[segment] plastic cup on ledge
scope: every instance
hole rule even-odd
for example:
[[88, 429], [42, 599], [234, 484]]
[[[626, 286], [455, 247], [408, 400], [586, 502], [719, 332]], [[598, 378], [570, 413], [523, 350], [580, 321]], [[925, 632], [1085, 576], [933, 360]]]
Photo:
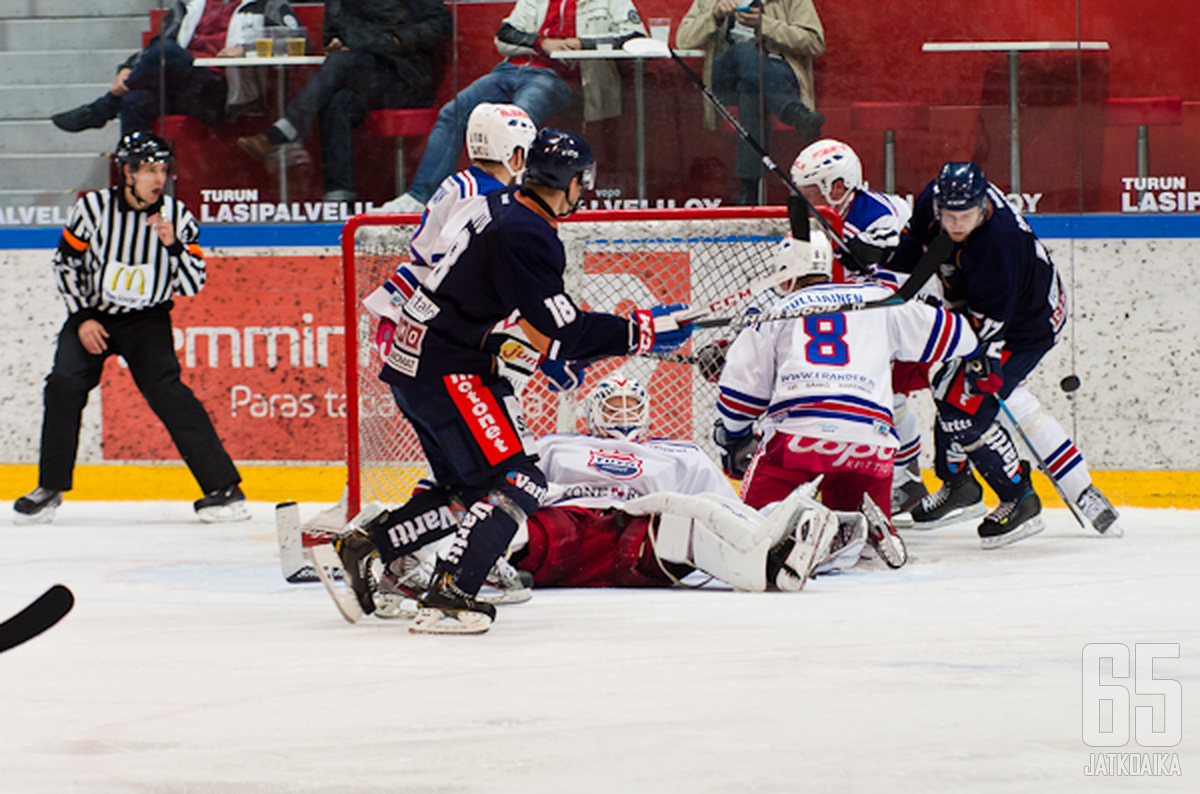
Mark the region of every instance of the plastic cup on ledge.
[[669, 39], [671, 23], [671, 18], [652, 18], [648, 20], [648, 28], [651, 39], [652, 38], [669, 44]]

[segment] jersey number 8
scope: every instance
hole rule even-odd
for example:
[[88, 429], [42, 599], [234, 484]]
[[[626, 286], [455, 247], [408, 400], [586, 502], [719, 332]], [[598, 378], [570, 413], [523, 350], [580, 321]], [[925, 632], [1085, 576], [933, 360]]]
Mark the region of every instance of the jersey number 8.
[[804, 318], [804, 329], [810, 340], [805, 347], [806, 358], [812, 364], [836, 366], [842, 366], [848, 363], [849, 351], [844, 339], [846, 328], [845, 316], [840, 314], [824, 316], [811, 316]]

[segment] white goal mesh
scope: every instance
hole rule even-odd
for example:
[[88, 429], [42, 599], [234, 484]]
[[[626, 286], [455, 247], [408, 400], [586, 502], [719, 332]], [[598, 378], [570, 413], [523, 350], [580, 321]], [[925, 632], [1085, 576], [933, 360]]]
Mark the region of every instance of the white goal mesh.
[[[705, 304], [733, 293], [770, 271], [773, 249], [788, 227], [785, 207], [625, 212], [581, 212], [559, 225], [567, 256], [566, 289], [584, 308], [621, 314], [663, 303]], [[427, 474], [421, 449], [411, 428], [398, 413], [388, 387], [377, 378], [382, 362], [373, 344], [375, 324], [360, 302], [406, 258], [416, 216], [357, 216], [346, 225], [343, 236], [346, 302], [349, 511], [352, 516], [360, 504], [372, 500], [403, 502], [418, 478]], [[530, 381], [521, 398], [526, 416], [533, 433], [568, 432], [583, 428], [579, 402], [600, 379], [616, 370], [641, 380], [651, 395], [651, 432], [653, 436], [690, 439], [714, 456], [718, 452], [709, 438], [715, 417], [716, 385], [704, 379], [691, 364], [645, 357], [619, 357], [589, 366], [583, 388], [568, 395], [550, 393], [540, 372]], [[679, 353], [685, 356], [711, 342], [733, 336], [729, 328], [699, 329]], [[770, 293], [748, 301], [745, 305], [770, 303]]]

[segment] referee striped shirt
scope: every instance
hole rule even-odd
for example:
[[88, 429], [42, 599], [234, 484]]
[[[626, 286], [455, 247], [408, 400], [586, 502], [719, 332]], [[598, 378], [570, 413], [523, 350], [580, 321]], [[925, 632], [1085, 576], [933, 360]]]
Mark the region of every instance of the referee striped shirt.
[[[205, 261], [198, 244], [199, 228], [197, 221], [183, 204], [166, 195], [157, 202], [141, 210], [135, 210], [126, 202], [121, 187], [86, 193], [74, 205], [54, 258], [56, 280], [71, 315], [87, 310], [117, 315], [147, 309], [170, 300], [176, 294], [190, 296], [198, 293], [207, 279]], [[159, 213], [173, 224], [177, 241], [170, 247], [163, 245], [149, 218]]]

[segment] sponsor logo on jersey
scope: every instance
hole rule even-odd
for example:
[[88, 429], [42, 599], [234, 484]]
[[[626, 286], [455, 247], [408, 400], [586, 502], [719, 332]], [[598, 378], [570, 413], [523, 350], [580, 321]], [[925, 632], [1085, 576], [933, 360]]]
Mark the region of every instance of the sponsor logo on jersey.
[[617, 479], [633, 479], [641, 475], [643, 471], [643, 461], [632, 453], [608, 452], [594, 449], [590, 454], [588, 466]]
[[889, 463], [893, 460], [896, 450], [891, 447], [826, 440], [803, 436], [790, 436], [787, 442], [788, 451], [800, 455], [813, 454], [826, 458], [833, 458], [826, 463], [831, 468], [854, 470], [872, 468], [883, 463]]
[[516, 488], [532, 496], [537, 500], [539, 504], [543, 503], [547, 494], [547, 487], [540, 484], [526, 474], [518, 471], [511, 471], [506, 474], [506, 480]]
[[429, 323], [441, 310], [428, 295], [419, 289], [404, 305], [404, 312], [420, 323]]
[[398, 346], [394, 345], [386, 361], [387, 365], [393, 369], [409, 377], [415, 377], [419, 367], [419, 359], [402, 351]]
[[394, 334], [393, 349], [398, 348], [417, 356], [421, 354], [423, 347], [423, 341], [427, 331], [427, 326], [409, 321], [406, 317], [401, 317]]
[[480, 376], [475, 375], [454, 374], [445, 376], [444, 382], [456, 406], [466, 422], [476, 442], [484, 454], [490, 465], [495, 465], [523, 448], [517, 432], [489, 389], [483, 386]]
[[425, 534], [435, 530], [456, 528], [458, 523], [452, 510], [447, 505], [436, 509], [431, 509], [409, 520], [402, 522], [388, 529], [389, 538], [398, 551], [406, 546], [414, 545]]

